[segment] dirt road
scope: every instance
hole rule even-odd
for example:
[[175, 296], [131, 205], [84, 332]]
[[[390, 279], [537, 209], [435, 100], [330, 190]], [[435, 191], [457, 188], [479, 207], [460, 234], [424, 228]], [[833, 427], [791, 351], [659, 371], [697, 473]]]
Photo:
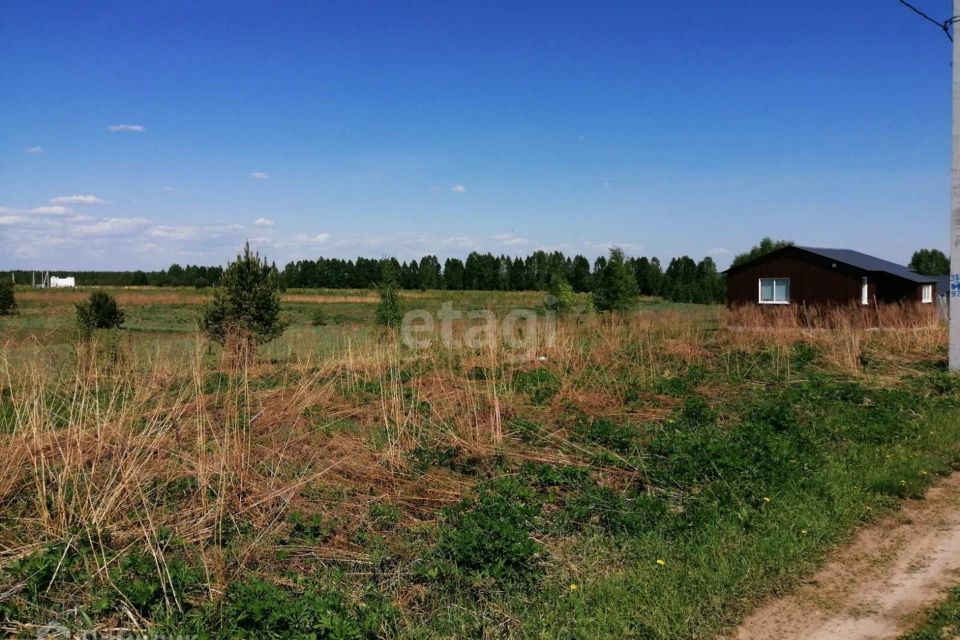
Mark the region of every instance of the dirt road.
[[840, 549], [819, 572], [793, 593], [767, 602], [749, 616], [734, 635], [740, 640], [757, 640], [775, 638], [782, 640], [874, 640], [896, 638], [916, 624], [918, 615], [941, 600], [949, 587], [960, 585], [960, 473], [956, 473], [932, 487], [924, 500], [907, 502], [902, 510], [860, 531], [852, 543]]

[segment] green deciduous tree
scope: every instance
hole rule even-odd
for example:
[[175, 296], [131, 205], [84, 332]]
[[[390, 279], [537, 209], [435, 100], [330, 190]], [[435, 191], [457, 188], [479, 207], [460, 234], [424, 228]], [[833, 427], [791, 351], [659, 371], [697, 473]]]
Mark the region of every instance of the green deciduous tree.
[[768, 237], [764, 237], [759, 244], [753, 247], [749, 251], [736, 255], [731, 263], [731, 267], [735, 267], [787, 246], [793, 245], [793, 241], [781, 240], [774, 240]]
[[576, 303], [577, 297], [570, 283], [562, 276], [558, 274], [554, 274], [551, 278], [549, 289], [550, 296], [553, 298], [552, 303], [557, 312], [564, 313], [571, 311], [576, 307]]
[[909, 264], [909, 268], [922, 275], [929, 276], [937, 276], [949, 274], [950, 268], [950, 260], [943, 252], [937, 249], [921, 249], [914, 253]]
[[205, 307], [200, 320], [201, 326], [211, 338], [223, 345], [232, 335], [247, 343], [260, 344], [270, 341], [283, 333], [285, 325], [280, 319], [280, 300], [279, 277], [275, 266], [269, 264], [250, 248], [248, 242], [235, 261], [229, 264], [215, 290], [212, 301]]
[[628, 311], [636, 304], [639, 293], [635, 276], [627, 264], [623, 251], [618, 248], [612, 248], [608, 260], [598, 259], [597, 264], [598, 268], [594, 276], [593, 300], [595, 308], [599, 311]]

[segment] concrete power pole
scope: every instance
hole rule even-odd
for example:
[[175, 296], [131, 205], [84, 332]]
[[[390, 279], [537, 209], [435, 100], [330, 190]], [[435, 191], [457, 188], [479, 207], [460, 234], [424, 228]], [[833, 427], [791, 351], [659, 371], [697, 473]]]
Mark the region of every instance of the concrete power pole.
[[[949, 309], [949, 369], [955, 371], [960, 370], [960, 38], [954, 36], [952, 44], [952, 151], [951, 196], [950, 259], [950, 289], [948, 293]], [[960, 16], [960, 0], [954, 0], [952, 16]]]

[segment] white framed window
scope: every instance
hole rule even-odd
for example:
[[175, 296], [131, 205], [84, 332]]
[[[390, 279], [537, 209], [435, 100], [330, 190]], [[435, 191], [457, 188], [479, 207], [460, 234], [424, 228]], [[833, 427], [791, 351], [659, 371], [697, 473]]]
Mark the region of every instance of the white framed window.
[[869, 305], [869, 296], [868, 277], [864, 275], [862, 279], [861, 296], [861, 305]]
[[922, 287], [922, 303], [932, 303], [933, 299], [933, 284], [923, 284]]
[[758, 285], [759, 293], [758, 300], [760, 304], [789, 304], [790, 296], [790, 280], [787, 278], [760, 278]]

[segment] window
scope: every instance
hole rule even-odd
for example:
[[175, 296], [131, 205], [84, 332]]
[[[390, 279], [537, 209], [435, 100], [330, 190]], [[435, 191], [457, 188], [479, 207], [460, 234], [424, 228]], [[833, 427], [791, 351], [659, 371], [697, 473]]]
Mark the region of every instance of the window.
[[922, 287], [922, 303], [931, 303], [933, 300], [933, 284], [923, 284]]
[[761, 278], [759, 281], [759, 303], [764, 304], [789, 304], [790, 294], [790, 282], [788, 278]]
[[868, 280], [867, 276], [863, 276], [862, 280], [861, 297], [861, 305], [869, 305], [869, 295]]

